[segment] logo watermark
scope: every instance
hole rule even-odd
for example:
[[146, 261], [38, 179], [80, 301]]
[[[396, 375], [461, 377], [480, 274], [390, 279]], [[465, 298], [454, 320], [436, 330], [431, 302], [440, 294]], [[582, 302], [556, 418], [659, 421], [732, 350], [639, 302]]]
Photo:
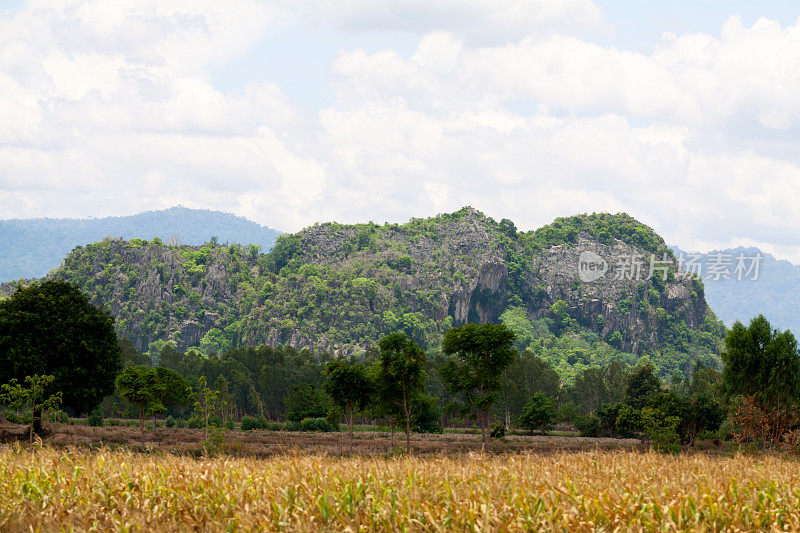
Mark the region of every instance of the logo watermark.
[[608, 270], [608, 263], [603, 257], [596, 253], [588, 250], [581, 253], [578, 262], [578, 275], [580, 280], [584, 282], [592, 282], [603, 277]]
[[634, 253], [617, 255], [607, 258], [591, 250], [584, 250], [578, 258], [577, 273], [580, 281], [590, 283], [604, 278], [614, 280], [649, 280], [659, 271], [661, 279], [666, 279], [672, 269], [677, 265], [677, 272], [672, 273], [678, 279], [696, 278], [706, 281], [734, 280], [741, 281], [759, 279], [762, 253], [742, 254], [737, 255], [718, 253], [708, 255], [700, 254], [680, 254], [674, 259], [665, 253], [660, 258], [654, 254], [649, 255]]

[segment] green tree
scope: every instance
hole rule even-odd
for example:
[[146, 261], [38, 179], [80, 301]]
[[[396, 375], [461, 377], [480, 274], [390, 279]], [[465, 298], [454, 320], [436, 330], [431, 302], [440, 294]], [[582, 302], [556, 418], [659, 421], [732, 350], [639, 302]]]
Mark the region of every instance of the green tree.
[[510, 425], [512, 420], [516, 420], [522, 413], [525, 405], [534, 393], [539, 392], [547, 396], [555, 398], [559, 395], [561, 387], [561, 380], [556, 370], [546, 361], [528, 352], [519, 353], [515, 352], [513, 361], [506, 369], [501, 378], [501, 385], [502, 409], [500, 414], [504, 415], [506, 430]]
[[425, 357], [423, 351], [401, 331], [386, 336], [379, 342], [380, 360], [378, 373], [377, 388], [379, 399], [389, 414], [404, 418], [406, 435], [406, 453], [410, 453], [410, 440], [412, 412], [414, 398], [421, 394], [425, 385]]
[[152, 362], [148, 356], [139, 352], [134, 345], [129, 339], [122, 337], [118, 338], [118, 344], [120, 349], [122, 365], [125, 366], [131, 365], [148, 366], [152, 366]]
[[440, 371], [451, 392], [462, 396], [464, 403], [462, 411], [476, 418], [481, 429], [482, 441], [484, 450], [487, 443], [491, 418], [491, 408], [498, 398], [501, 385], [500, 376], [514, 359], [513, 344], [516, 336], [503, 324], [467, 324], [449, 330], [444, 337], [442, 345], [443, 353], [450, 357]]
[[187, 380], [176, 371], [159, 366], [154, 369], [156, 373], [159, 385], [158, 391], [158, 395], [155, 399], [166, 409], [175, 406], [185, 406], [190, 402], [191, 392], [191, 388]]
[[368, 378], [363, 365], [358, 363], [345, 361], [340, 359], [328, 363], [326, 370], [326, 380], [323, 386], [335, 404], [348, 415], [348, 422], [351, 438], [353, 434], [353, 425], [354, 411], [364, 409], [369, 403], [373, 390], [372, 384]]
[[209, 423], [212, 416], [221, 414], [222, 409], [226, 406], [220, 400], [220, 391], [209, 388], [205, 376], [201, 376], [198, 380], [197, 386], [192, 389], [192, 399], [194, 403], [194, 407], [201, 417], [204, 425], [204, 435], [207, 442], [209, 434]]
[[139, 415], [140, 429], [144, 432], [144, 421], [146, 416], [150, 414], [157, 414], [165, 408], [160, 400], [167, 392], [164, 385], [159, 382], [158, 374], [154, 368], [135, 365], [125, 367], [116, 380], [116, 384], [119, 395], [125, 400], [136, 406]]
[[[51, 388], [62, 393], [64, 406], [80, 413], [90, 412], [108, 395], [114, 392], [114, 380], [121, 367], [120, 352], [112, 318], [107, 312], [92, 305], [87, 296], [74, 286], [62, 281], [48, 281], [19, 289], [9, 298], [0, 302], [0, 382], [8, 382], [12, 379], [22, 380], [28, 376], [46, 374], [55, 377]], [[41, 413], [37, 413], [35, 420], [41, 420]], [[33, 429], [40, 432], [40, 426]]]
[[539, 430], [543, 431], [549, 428], [556, 416], [556, 411], [554, 399], [537, 392], [531, 398], [526, 404], [520, 417], [519, 422], [522, 427], [532, 432]]
[[54, 380], [54, 376], [44, 375], [25, 376], [25, 385], [19, 384], [15, 378], [0, 388], [10, 407], [15, 410], [24, 410], [30, 413], [31, 421], [29, 428], [29, 436], [32, 443], [34, 433], [41, 433], [42, 417], [49, 411], [56, 409], [62, 402], [62, 392], [49, 393]]
[[331, 406], [330, 398], [325, 394], [324, 390], [314, 384], [305, 383], [301, 383], [292, 387], [287, 395], [285, 400], [286, 406], [286, 419], [295, 422], [299, 422], [305, 418], [315, 418], [324, 417]]
[[796, 407], [800, 398], [800, 356], [794, 335], [788, 330], [781, 332], [774, 330], [762, 314], [752, 319], [747, 328], [737, 321], [725, 337], [722, 358], [725, 364], [722, 376], [723, 388], [728, 397], [750, 397], [762, 415], [763, 421], [756, 423], [768, 428], [765, 433], [772, 442], [778, 442], [796, 417]]
[[762, 405], [777, 409], [782, 409], [795, 404], [800, 396], [800, 357], [794, 335], [788, 330], [781, 332], [774, 330], [762, 314], [752, 320], [747, 328], [737, 321], [724, 339], [725, 349], [721, 357], [725, 364], [722, 377], [725, 390], [729, 395], [753, 396]]
[[661, 384], [660, 379], [656, 376], [652, 365], [647, 364], [635, 368], [628, 377], [625, 392], [624, 403], [635, 409], [640, 409], [654, 396], [661, 390]]

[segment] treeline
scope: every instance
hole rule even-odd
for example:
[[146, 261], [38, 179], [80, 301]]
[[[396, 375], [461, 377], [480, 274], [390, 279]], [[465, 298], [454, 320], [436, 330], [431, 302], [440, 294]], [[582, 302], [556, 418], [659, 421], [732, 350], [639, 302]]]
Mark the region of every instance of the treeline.
[[[688, 378], [676, 376], [668, 383], [663, 383], [650, 365], [630, 366], [617, 360], [601, 367], [586, 368], [577, 374], [572, 384], [565, 384], [552, 364], [527, 351], [519, 352], [509, 348], [506, 366], [496, 375], [493, 395], [487, 413], [493, 425], [489, 429], [496, 437], [513, 428], [544, 432], [557, 424], [574, 426], [585, 436], [648, 436], [661, 441], [691, 443], [701, 431], [717, 429], [725, 415], [720, 388], [721, 372], [698, 362]], [[155, 361], [137, 351], [130, 341], [121, 338], [120, 345], [124, 366], [158, 367], [177, 372], [194, 389], [201, 380], [225, 400], [217, 422], [244, 422], [244, 427], [277, 427], [268, 423], [326, 419], [333, 425], [349, 414], [337, 409], [328, 384], [333, 368], [357, 368], [369, 382], [367, 396], [374, 393], [380, 374], [382, 355], [380, 344], [360, 357], [345, 359], [290, 346], [238, 348], [207, 356], [193, 350], [182, 352], [167, 343]], [[441, 352], [420, 356], [421, 386], [412, 397], [410, 424], [413, 431], [438, 432], [445, 427], [470, 427], [476, 422], [475, 411], [463, 409], [464, 392], [452, 389], [453, 377], [448, 382], [448, 362], [455, 360]], [[379, 403], [366, 399], [355, 401], [358, 407], [351, 413], [357, 423], [403, 425], [401, 420], [389, 419]], [[122, 399], [118, 391], [101, 405], [105, 417], [137, 417], [136, 407]], [[162, 415], [189, 420], [196, 415], [185, 405], [171, 405]], [[514, 342], [514, 335], [502, 326], [492, 326], [500, 329]], [[462, 329], [453, 327], [451, 336]]]
[[676, 374], [665, 384], [649, 363], [631, 367], [619, 361], [580, 370], [571, 384], [565, 383], [550, 363], [529, 352], [516, 350], [517, 335], [504, 324], [468, 324], [446, 330], [438, 351], [430, 356], [403, 332], [389, 333], [363, 355], [348, 358], [285, 347], [236, 348], [207, 356], [192, 350], [183, 352], [164, 344], [155, 361], [116, 336], [110, 314], [93, 306], [78, 288], [55, 280], [19, 290], [0, 305], [0, 403], [15, 413], [27, 413], [32, 434], [40, 433], [46, 413], [60, 408], [74, 416], [91, 413], [90, 423], [106, 416], [138, 417], [144, 430], [144, 420], [162, 418], [203, 428], [239, 425], [244, 429], [288, 421], [299, 429], [333, 428], [345, 419], [351, 431], [356, 421], [405, 429], [408, 449], [410, 431], [440, 431], [444, 426], [478, 426], [485, 444], [490, 436], [501, 437], [509, 427], [541, 432], [558, 423], [570, 424], [585, 435], [635, 437], [653, 442], [658, 448], [672, 450], [702, 434], [773, 446], [798, 446], [800, 439], [800, 352], [792, 332], [774, 330], [762, 315], [752, 320], [748, 327], [737, 322], [725, 337], [722, 372], [697, 362], [687, 378]]

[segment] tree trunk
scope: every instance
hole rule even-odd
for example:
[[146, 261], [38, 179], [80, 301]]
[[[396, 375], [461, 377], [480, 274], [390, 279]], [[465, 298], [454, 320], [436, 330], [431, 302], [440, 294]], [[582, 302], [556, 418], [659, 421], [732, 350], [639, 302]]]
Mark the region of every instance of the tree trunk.
[[349, 411], [349, 427], [351, 440], [354, 436], [354, 432], [353, 415], [353, 410], [354, 410], [352, 406], [350, 406]]
[[406, 422], [406, 453], [410, 455], [410, 408], [408, 400], [404, 394], [403, 401], [403, 405]]
[[480, 422], [482, 438], [482, 447], [481, 452], [484, 453], [486, 448], [487, 442], [487, 429], [489, 416], [488, 415], [488, 410], [487, 410], [480, 413]]
[[33, 442], [33, 434], [41, 435], [43, 431], [42, 420], [42, 411], [41, 407], [34, 407], [32, 414], [32, 421], [30, 435], [30, 441]]

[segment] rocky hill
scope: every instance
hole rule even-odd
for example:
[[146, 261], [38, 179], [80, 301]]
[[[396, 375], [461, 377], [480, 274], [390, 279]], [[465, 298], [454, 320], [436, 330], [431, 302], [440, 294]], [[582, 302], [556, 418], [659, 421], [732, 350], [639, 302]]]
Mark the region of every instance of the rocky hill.
[[238, 216], [217, 211], [174, 207], [169, 209], [140, 213], [136, 215], [90, 219], [22, 219], [0, 220], [0, 282], [26, 278], [41, 277], [60, 264], [65, 255], [77, 246], [98, 241], [108, 236], [126, 239], [159, 237], [164, 241], [195, 245], [203, 244], [216, 236], [220, 242], [237, 242], [260, 245], [264, 251], [269, 251], [280, 232]]
[[[536, 231], [518, 232], [510, 220], [496, 221], [469, 207], [457, 212], [395, 225], [321, 223], [293, 235], [281, 235], [269, 255], [252, 246], [208, 244], [201, 246], [170, 246], [156, 241], [109, 239], [74, 250], [51, 276], [75, 282], [116, 317], [118, 330], [144, 351], [169, 340], [182, 349], [195, 346], [209, 353], [240, 345], [279, 344], [314, 347], [335, 353], [354, 354], [371, 346], [385, 334], [402, 329], [429, 350], [436, 350], [446, 329], [467, 322], [504, 321], [520, 335], [518, 346], [551, 358], [564, 374], [611, 357], [623, 357], [630, 362], [647, 356], [665, 373], [688, 370], [696, 359], [714, 360], [723, 329], [705, 303], [702, 282], [678, 276], [676, 259], [655, 232], [626, 215], [585, 215], [560, 219]], [[655, 276], [650, 273], [650, 256], [654, 256]], [[589, 270], [592, 260], [605, 270]]]

